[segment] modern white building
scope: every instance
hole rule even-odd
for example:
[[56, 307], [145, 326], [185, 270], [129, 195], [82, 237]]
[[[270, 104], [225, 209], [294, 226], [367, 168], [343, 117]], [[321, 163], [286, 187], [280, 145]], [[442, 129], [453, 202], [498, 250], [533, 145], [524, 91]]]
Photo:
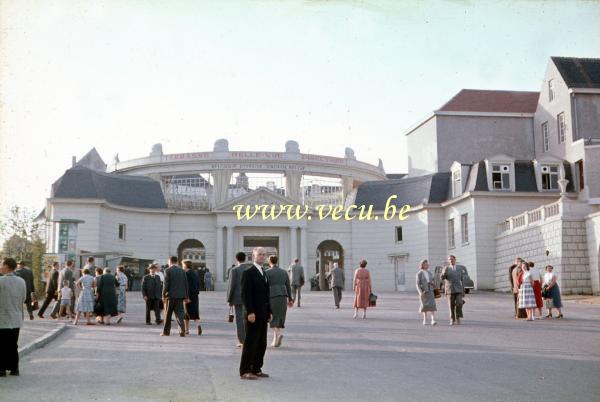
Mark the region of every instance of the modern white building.
[[[106, 262], [116, 259], [165, 261], [170, 254], [189, 258], [213, 271], [217, 288], [224, 288], [227, 269], [232, 263], [235, 252], [261, 245], [279, 256], [283, 267], [299, 257], [308, 277], [327, 272], [334, 261], [351, 271], [365, 258], [372, 273], [375, 291], [412, 290], [418, 262], [426, 257], [433, 266], [441, 265], [450, 253], [468, 268], [477, 288], [506, 290], [509, 261], [518, 255], [541, 264], [554, 263], [564, 292], [599, 293], [600, 201], [600, 59], [551, 58], [541, 92], [463, 90], [407, 133], [409, 175], [385, 173], [381, 160], [377, 166], [356, 160], [353, 150], [347, 147], [344, 157], [302, 154], [296, 141], [287, 141], [284, 152], [262, 151], [231, 151], [227, 140], [216, 140], [212, 151], [167, 155], [157, 143], [147, 157], [105, 165], [94, 149], [69, 169], [54, 185], [43, 216], [48, 223], [48, 252], [73, 257], [95, 255]], [[289, 219], [285, 214], [273, 219], [238, 219], [235, 205], [299, 206], [311, 208], [301, 219]], [[372, 208], [372, 220], [362, 219], [357, 209], [342, 215], [354, 205]], [[342, 219], [320, 218], [318, 206], [326, 212], [338, 206]], [[397, 219], [402, 206], [411, 205], [405, 220]], [[385, 215], [386, 206], [397, 208], [394, 220]], [[320, 287], [326, 287], [324, 275], [320, 275]]]

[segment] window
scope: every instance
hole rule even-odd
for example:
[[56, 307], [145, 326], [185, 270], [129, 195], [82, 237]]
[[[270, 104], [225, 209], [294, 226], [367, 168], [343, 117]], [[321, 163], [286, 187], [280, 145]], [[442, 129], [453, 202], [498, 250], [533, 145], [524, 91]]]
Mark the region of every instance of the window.
[[403, 241], [403, 233], [402, 228], [401, 226], [397, 226], [395, 229], [395, 240], [397, 243]]
[[461, 238], [462, 244], [465, 244], [469, 242], [468, 225], [468, 214], [462, 214], [461, 217]]
[[549, 143], [548, 128], [548, 124], [547, 122], [543, 122], [541, 126], [542, 135], [543, 143], [543, 152], [547, 152], [549, 149]]
[[566, 132], [565, 119], [564, 112], [557, 115], [558, 142], [559, 144], [565, 142], [565, 130]]
[[554, 79], [553, 81], [552, 79], [548, 81], [548, 87], [549, 101], [551, 102], [553, 101], [555, 97], [554, 86]]
[[448, 222], [448, 248], [454, 248], [455, 246], [454, 227], [454, 219], [449, 219]]
[[461, 170], [460, 169], [456, 170], [452, 173], [452, 194], [453, 198], [458, 196], [462, 194], [461, 174]]
[[559, 173], [559, 167], [550, 165], [542, 165], [541, 169], [542, 187], [543, 190], [556, 190], [560, 187], [558, 185]]
[[121, 240], [125, 240], [126, 238], [126, 225], [124, 224], [119, 224], [118, 227], [118, 238]]
[[492, 167], [492, 186], [493, 190], [510, 190], [510, 165], [502, 164], [493, 164]]

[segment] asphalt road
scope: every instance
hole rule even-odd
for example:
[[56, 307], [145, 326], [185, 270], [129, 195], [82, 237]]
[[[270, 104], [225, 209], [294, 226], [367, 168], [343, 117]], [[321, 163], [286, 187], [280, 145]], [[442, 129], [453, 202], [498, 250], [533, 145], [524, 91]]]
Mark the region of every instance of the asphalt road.
[[438, 300], [438, 327], [423, 326], [417, 312], [418, 304], [415, 293], [380, 294], [377, 307], [369, 311], [367, 320], [352, 320], [351, 293], [346, 291], [341, 310], [334, 310], [330, 292], [312, 292], [304, 295], [302, 308], [289, 310], [283, 346], [279, 349], [268, 349], [263, 369], [271, 378], [244, 382], [238, 376], [240, 349], [236, 348], [234, 325], [226, 322], [228, 312], [222, 292], [202, 293], [200, 299], [204, 333], [184, 338], [159, 336], [160, 327], [144, 325], [144, 313], [140, 293], [128, 293], [128, 318], [118, 326], [71, 327], [50, 344], [26, 356], [21, 362], [21, 376], [0, 379], [0, 401], [32, 400], [127, 400], [320, 401], [403, 401], [452, 400], [493, 401], [600, 401], [600, 306], [567, 302], [564, 320], [518, 321], [512, 318], [512, 299], [510, 295], [485, 293], [468, 295], [463, 326], [449, 326], [445, 299]]

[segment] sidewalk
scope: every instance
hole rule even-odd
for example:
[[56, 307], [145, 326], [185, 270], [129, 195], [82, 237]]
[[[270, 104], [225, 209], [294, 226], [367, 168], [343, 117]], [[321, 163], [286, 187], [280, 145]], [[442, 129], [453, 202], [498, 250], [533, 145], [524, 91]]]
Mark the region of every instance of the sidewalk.
[[19, 336], [19, 353], [20, 357], [24, 356], [34, 350], [42, 347], [62, 333], [67, 328], [66, 324], [66, 320], [56, 321], [52, 319], [40, 319], [36, 316], [34, 320], [30, 320], [26, 314], [23, 327], [21, 328]]

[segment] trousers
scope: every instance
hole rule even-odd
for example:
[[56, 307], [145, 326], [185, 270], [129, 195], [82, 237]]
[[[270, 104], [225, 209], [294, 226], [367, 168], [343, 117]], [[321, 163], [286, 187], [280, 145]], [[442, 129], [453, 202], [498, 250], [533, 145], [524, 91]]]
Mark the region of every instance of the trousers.
[[448, 296], [448, 300], [450, 312], [450, 317], [453, 322], [458, 319], [463, 318], [463, 293], [453, 293]]
[[245, 341], [243, 345], [240, 367], [240, 375], [248, 373], [260, 373], [264, 362], [264, 356], [267, 345], [267, 330], [268, 323], [266, 319], [258, 319], [253, 323], [248, 322], [246, 318], [244, 318], [245, 330], [246, 334]]

